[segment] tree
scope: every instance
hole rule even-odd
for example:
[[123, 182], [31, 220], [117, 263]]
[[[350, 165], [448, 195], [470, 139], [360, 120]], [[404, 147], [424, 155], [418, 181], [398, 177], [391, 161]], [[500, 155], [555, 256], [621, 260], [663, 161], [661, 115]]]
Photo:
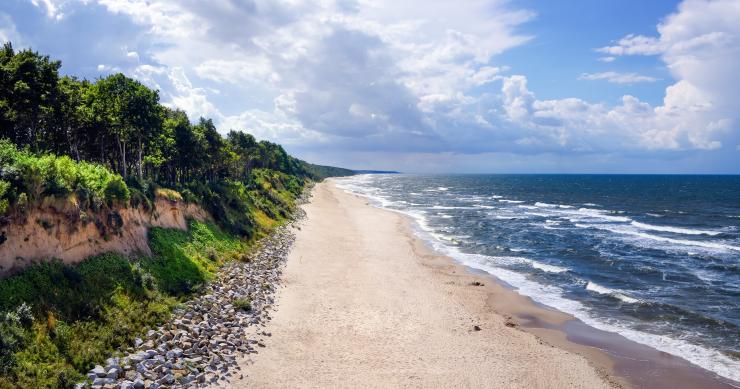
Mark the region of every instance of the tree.
[[123, 177], [128, 177], [127, 146], [131, 143], [135, 143], [137, 148], [137, 161], [136, 165], [139, 178], [143, 180], [143, 155], [146, 144], [161, 127], [162, 121], [158, 92], [152, 90], [137, 81], [118, 73], [99, 80], [94, 84], [93, 91], [92, 110], [97, 118], [111, 125], [110, 131], [118, 146], [118, 152], [121, 159], [119, 171]]
[[43, 56], [30, 50], [23, 50], [16, 53], [13, 48], [11, 43], [5, 43], [0, 51], [0, 132], [1, 136], [10, 138], [15, 144], [27, 145], [36, 151], [44, 151], [49, 145], [40, 141], [39, 134], [41, 130], [51, 125], [53, 121], [54, 106], [57, 95], [58, 70], [62, 64], [58, 61], [50, 61], [48, 56]]

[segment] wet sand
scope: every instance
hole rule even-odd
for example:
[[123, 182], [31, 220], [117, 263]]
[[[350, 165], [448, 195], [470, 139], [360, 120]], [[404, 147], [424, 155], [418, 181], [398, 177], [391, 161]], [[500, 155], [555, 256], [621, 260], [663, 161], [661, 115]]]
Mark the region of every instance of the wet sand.
[[250, 359], [241, 361], [244, 377], [231, 383], [232, 387], [318, 388], [323, 387], [493, 387], [520, 388], [697, 387], [724, 387], [706, 371], [691, 366], [681, 359], [669, 356], [661, 363], [662, 353], [592, 328], [561, 312], [535, 304], [529, 298], [519, 295], [485, 273], [474, 271], [430, 250], [411, 230], [409, 221], [402, 215], [373, 207], [363, 198], [345, 193], [329, 181], [316, 186], [311, 202], [305, 206], [307, 217], [299, 230], [286, 267], [272, 320], [263, 330], [271, 336], [263, 336], [264, 348]]

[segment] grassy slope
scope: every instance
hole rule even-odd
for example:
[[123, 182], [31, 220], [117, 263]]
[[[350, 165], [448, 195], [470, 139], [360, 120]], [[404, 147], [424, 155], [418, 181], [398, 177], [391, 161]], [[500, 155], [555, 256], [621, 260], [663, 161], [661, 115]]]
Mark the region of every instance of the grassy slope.
[[[116, 254], [106, 254], [90, 258], [75, 266], [67, 266], [57, 261], [49, 262], [34, 266], [20, 274], [0, 281], [0, 387], [68, 387], [83, 378], [83, 374], [97, 363], [101, 363], [118, 348], [126, 346], [148, 329], [167, 320], [173, 308], [211, 278], [222, 263], [239, 258], [247, 252], [252, 242], [286, 219], [294, 206], [295, 199], [302, 191], [304, 180], [269, 170], [256, 170], [248, 185], [234, 183], [235, 192], [220, 192], [222, 202], [211, 206], [229, 217], [223, 229], [213, 224], [191, 221], [188, 231], [155, 228], [150, 231], [150, 245], [154, 254], [151, 258], [126, 259]], [[232, 234], [232, 222], [251, 228], [248, 240]]]

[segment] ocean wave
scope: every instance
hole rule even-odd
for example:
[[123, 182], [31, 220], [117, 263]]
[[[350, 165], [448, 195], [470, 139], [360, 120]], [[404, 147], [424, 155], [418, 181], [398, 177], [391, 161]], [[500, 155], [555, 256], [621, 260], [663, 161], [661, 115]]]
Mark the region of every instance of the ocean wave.
[[630, 303], [632, 304], [641, 302], [641, 300], [631, 297], [627, 295], [622, 292], [605, 287], [595, 283], [590, 280], [586, 285], [585, 289], [599, 294], [608, 295], [612, 297], [616, 298], [626, 303]]
[[540, 303], [570, 314], [592, 327], [609, 332], [617, 333], [635, 342], [647, 345], [661, 351], [678, 356], [719, 375], [736, 381], [740, 380], [740, 361], [735, 360], [716, 350], [693, 344], [681, 339], [677, 339], [664, 335], [657, 335], [633, 329], [624, 323], [612, 321], [608, 322], [596, 316], [581, 303], [564, 297], [564, 291], [559, 287], [543, 284], [529, 279], [526, 275], [494, 265], [484, 256], [463, 253], [453, 247], [448, 247], [446, 253], [462, 263], [473, 268], [485, 271], [512, 286], [518, 293], [527, 296]]
[[[629, 217], [609, 215], [606, 211], [598, 209], [588, 208], [580, 208], [573, 213], [591, 218], [596, 218], [616, 222], [629, 222], [633, 221]], [[566, 213], [572, 213], [565, 211], [560, 211]]]
[[554, 204], [541, 202], [537, 202], [536, 201], [535, 206], [543, 208], [552, 208], [569, 209], [574, 208], [573, 206], [564, 204]]
[[475, 204], [475, 208], [488, 209], [495, 209], [499, 208], [497, 207], [486, 205], [477, 204], [476, 206]]
[[493, 195], [489, 197], [493, 199], [499, 199], [504, 197], [502, 196], [497, 195]]
[[528, 209], [536, 209], [539, 207], [527, 205], [518, 205], [519, 208]]
[[504, 199], [500, 199], [497, 201], [506, 203], [519, 204], [524, 203], [524, 201], [514, 200]]
[[740, 246], [736, 246], [728, 244], [711, 241], [701, 241], [681, 239], [677, 239], [660, 236], [642, 232], [626, 228], [618, 228], [613, 225], [597, 224], [574, 224], [580, 228], [596, 228], [619, 234], [632, 236], [644, 239], [649, 240], [683, 246], [689, 246], [708, 249], [718, 250], [723, 252], [734, 251], [740, 251]]
[[509, 220], [524, 219], [524, 217], [518, 216], [508, 215], [504, 215], [494, 214], [496, 215], [492, 215], [494, 219], [501, 220]]
[[683, 228], [679, 227], [667, 226], [662, 226], [647, 224], [635, 221], [632, 221], [630, 224], [641, 229], [646, 230], [650, 230], [668, 232], [680, 234], [693, 235], [704, 235], [715, 236], [720, 234], [723, 232], [717, 231], [703, 230]]

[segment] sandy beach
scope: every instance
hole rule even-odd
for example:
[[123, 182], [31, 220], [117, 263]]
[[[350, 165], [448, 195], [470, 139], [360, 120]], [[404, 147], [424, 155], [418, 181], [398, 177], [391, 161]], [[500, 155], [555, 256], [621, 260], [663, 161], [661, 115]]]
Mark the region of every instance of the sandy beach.
[[284, 274], [284, 287], [279, 291], [273, 319], [264, 330], [271, 336], [263, 336], [265, 347], [249, 362], [245, 361], [244, 379], [231, 382], [233, 387], [410, 387], [602, 388], [618, 386], [615, 378], [603, 367], [599, 368], [582, 356], [553, 346], [533, 334], [520, 330], [514, 320], [496, 312], [489, 303], [503, 296], [518, 296], [491, 282], [490, 278], [473, 274], [445, 257], [437, 256], [425, 249], [413, 235], [405, 218], [398, 214], [372, 207], [362, 198], [345, 193], [329, 181], [315, 187], [312, 201], [305, 206], [307, 218], [299, 231]]

